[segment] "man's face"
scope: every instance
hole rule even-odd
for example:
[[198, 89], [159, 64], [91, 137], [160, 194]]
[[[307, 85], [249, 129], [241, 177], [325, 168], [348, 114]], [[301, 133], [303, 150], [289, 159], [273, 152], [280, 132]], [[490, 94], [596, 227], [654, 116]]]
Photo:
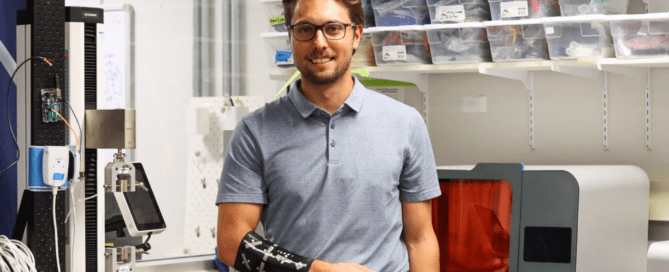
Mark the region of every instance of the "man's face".
[[[348, 26], [346, 29], [346, 35], [341, 40], [331, 40], [327, 39], [321, 30], [317, 30], [313, 39], [306, 41], [297, 41], [291, 33], [291, 44], [293, 55], [297, 68], [301, 72], [304, 79], [314, 84], [323, 85], [329, 84], [335, 82], [350, 69], [350, 65], [353, 52], [358, 46], [362, 32], [362, 26]], [[291, 24], [297, 24], [308, 23], [319, 26], [329, 23], [339, 23], [350, 24], [351, 20], [349, 16], [348, 10], [345, 5], [334, 0], [302, 0], [296, 5]]]

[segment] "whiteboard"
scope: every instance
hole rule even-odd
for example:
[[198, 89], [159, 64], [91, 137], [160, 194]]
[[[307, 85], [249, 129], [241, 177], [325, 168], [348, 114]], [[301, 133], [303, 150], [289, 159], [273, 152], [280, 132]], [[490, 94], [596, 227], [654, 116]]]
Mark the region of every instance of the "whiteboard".
[[130, 109], [134, 108], [133, 73], [134, 68], [133, 61], [134, 56], [133, 49], [134, 39], [133, 35], [134, 23], [132, 6], [128, 4], [123, 5], [105, 6], [104, 19], [105, 30], [104, 43], [104, 67], [105, 83], [104, 94], [105, 100], [98, 108], [109, 109]]
[[[104, 5], [104, 75], [105, 79], [104, 94], [104, 101], [98, 104], [98, 109], [134, 109], [134, 12], [131, 4], [125, 4], [121, 5]], [[113, 161], [115, 150], [107, 150], [102, 162], [104, 163]], [[134, 150], [125, 150], [126, 158], [130, 161], [134, 161]]]

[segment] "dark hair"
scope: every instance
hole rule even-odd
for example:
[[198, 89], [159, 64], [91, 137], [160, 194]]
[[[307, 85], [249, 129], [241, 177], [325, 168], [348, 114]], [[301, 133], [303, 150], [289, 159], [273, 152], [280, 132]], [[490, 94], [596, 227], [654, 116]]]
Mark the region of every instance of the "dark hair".
[[[353, 22], [357, 25], [364, 25], [364, 12], [363, 12], [361, 0], [336, 0], [346, 6], [349, 12], [349, 16]], [[283, 0], [285, 20], [287, 26], [291, 24], [292, 19], [295, 9], [296, 4], [300, 0]]]

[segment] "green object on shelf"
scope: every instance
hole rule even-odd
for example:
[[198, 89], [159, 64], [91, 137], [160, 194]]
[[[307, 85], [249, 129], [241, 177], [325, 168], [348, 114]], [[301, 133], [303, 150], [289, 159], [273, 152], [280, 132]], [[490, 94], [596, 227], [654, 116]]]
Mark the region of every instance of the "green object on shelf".
[[359, 81], [367, 88], [374, 87], [411, 87], [416, 86], [414, 83], [398, 81], [382, 79], [364, 79]]

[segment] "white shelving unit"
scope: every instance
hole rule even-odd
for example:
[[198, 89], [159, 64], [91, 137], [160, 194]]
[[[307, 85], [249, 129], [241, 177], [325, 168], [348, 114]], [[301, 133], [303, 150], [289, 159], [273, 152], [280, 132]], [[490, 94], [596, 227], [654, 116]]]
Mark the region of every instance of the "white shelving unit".
[[[660, 58], [624, 59], [607, 58], [601, 59], [567, 60], [523, 61], [517, 62], [429, 65], [388, 66], [360, 67], [371, 73], [411, 73], [421, 75], [428, 75], [466, 73], [476, 73], [516, 80], [523, 82], [528, 91], [529, 101], [529, 142], [530, 148], [535, 148], [534, 135], [534, 72], [549, 71], [594, 79], [602, 89], [602, 131], [603, 149], [609, 149], [608, 110], [608, 74], [612, 73], [631, 77], [646, 82], [646, 127], [646, 148], [650, 150], [651, 146], [651, 69], [656, 68], [669, 68], [669, 56]], [[274, 79], [288, 78], [297, 70], [293, 69], [275, 69], [269, 76]]]

